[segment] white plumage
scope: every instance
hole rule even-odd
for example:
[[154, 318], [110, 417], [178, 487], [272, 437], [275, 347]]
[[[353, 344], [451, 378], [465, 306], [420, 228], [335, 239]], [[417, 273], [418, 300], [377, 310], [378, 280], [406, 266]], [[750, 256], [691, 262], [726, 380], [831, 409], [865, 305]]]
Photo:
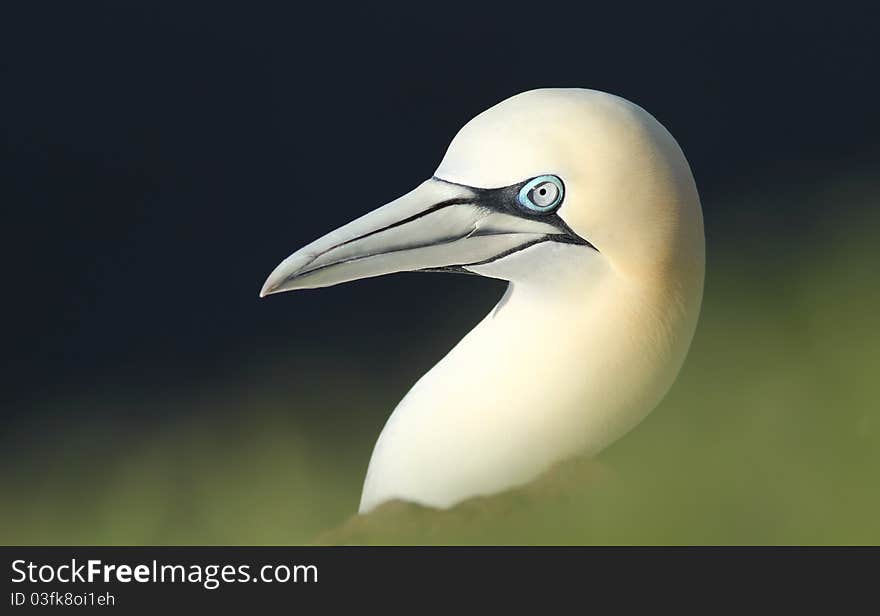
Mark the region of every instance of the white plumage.
[[510, 98], [474, 118], [454, 138], [434, 177], [399, 199], [319, 239], [285, 259], [268, 278], [260, 295], [295, 289], [321, 287], [397, 271], [459, 269], [511, 282], [499, 304], [413, 387], [393, 412], [375, 445], [359, 506], [362, 513], [389, 499], [397, 498], [437, 507], [449, 507], [469, 497], [494, 493], [532, 480], [555, 463], [578, 454], [594, 454], [631, 429], [655, 407], [677, 375], [693, 335], [701, 302], [704, 271], [704, 237], [700, 201], [687, 161], [672, 136], [650, 114], [624, 99], [597, 91], [574, 89], [533, 90]]

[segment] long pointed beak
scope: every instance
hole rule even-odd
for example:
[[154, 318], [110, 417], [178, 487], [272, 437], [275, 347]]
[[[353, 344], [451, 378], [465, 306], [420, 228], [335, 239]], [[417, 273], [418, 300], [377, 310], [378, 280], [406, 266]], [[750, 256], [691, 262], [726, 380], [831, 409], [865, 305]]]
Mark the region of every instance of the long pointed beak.
[[291, 290], [326, 287], [345, 282], [397, 272], [462, 267], [488, 261], [562, 231], [557, 227], [541, 220], [524, 218], [481, 205], [478, 190], [432, 178], [409, 193], [335, 230], [292, 254], [278, 265], [263, 285], [260, 296]]

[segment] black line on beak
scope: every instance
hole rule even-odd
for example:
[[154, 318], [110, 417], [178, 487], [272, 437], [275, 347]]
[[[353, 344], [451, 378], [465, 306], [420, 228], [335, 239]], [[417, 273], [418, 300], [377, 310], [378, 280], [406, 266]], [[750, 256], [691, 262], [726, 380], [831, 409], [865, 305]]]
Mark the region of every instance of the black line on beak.
[[381, 228], [376, 229], [357, 237], [352, 238], [328, 248], [314, 256], [312, 260], [316, 259], [326, 253], [351, 243], [408, 223], [419, 219], [427, 215], [442, 209], [455, 205], [473, 203], [473, 198], [458, 197], [439, 202], [423, 210], [403, 219], [394, 222]]

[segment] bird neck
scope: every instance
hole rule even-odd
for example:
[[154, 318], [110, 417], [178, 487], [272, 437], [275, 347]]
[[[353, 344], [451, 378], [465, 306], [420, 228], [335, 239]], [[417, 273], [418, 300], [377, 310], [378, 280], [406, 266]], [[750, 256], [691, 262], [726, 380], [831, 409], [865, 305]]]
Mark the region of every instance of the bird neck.
[[678, 372], [696, 322], [694, 300], [681, 296], [682, 286], [641, 285], [618, 275], [603, 258], [582, 262], [580, 276], [570, 271], [512, 283], [496, 307], [411, 389], [389, 419], [376, 446], [364, 490], [362, 511], [388, 498], [400, 498], [444, 508], [471, 496], [491, 493], [528, 482], [554, 464], [575, 455], [596, 453], [634, 426], [656, 405]]

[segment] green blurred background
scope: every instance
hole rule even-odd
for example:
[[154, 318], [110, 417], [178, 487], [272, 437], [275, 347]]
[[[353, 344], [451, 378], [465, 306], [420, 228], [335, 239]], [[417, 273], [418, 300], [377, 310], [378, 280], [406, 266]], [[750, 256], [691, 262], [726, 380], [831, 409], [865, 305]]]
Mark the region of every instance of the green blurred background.
[[[877, 178], [858, 177], [811, 180], [805, 192], [732, 195], [730, 207], [744, 199], [817, 200], [828, 209], [830, 221], [786, 244], [757, 230], [740, 229], [744, 242], [736, 249], [710, 250], [704, 310], [691, 353], [672, 392], [642, 425], [601, 455], [599, 461], [609, 477], [551, 499], [521, 498], [503, 512], [447, 525], [456, 510], [413, 530], [388, 516], [350, 538], [357, 542], [746, 543], [880, 543], [880, 427], [878, 365], [877, 204], [880, 188]], [[258, 360], [243, 368], [240, 379], [204, 388], [59, 400], [31, 410], [4, 447], [0, 522], [3, 543], [252, 544], [304, 543], [342, 523], [356, 510], [360, 487], [373, 442], [387, 414], [408, 386], [380, 365], [352, 364], [340, 347], [337, 354], [300, 358], [295, 352]], [[101, 419], [131, 405], [162, 408], [166, 419], [117, 425]], [[434, 358], [453, 334], [429, 333]], [[59, 405], [69, 412], [67, 423], [48, 420]], [[484, 306], [468, 306], [475, 319]]]
[[[511, 37], [523, 15], [486, 9], [425, 15], [368, 11], [332, 15], [319, 7], [248, 13], [219, 3], [209, 10], [59, 3], [50, 21], [25, 8], [3, 20], [4, 81], [9, 85], [3, 196], [15, 232], [8, 240], [0, 454], [0, 544], [295, 544], [312, 542], [694, 544], [880, 543], [880, 327], [880, 223], [880, 119], [876, 78], [878, 32], [863, 16], [720, 12], [629, 16], [594, 7], [544, 9], [555, 21], [552, 42]], [[413, 273], [261, 301], [255, 296], [266, 275], [281, 258], [313, 238], [407, 190], [430, 174], [455, 130], [472, 115], [519, 90], [548, 85], [595, 87], [630, 97], [656, 115], [679, 140], [693, 167], [704, 204], [708, 257], [705, 301], [693, 348], [672, 391], [644, 423], [589, 464], [575, 467], [557, 489], [519, 491], [443, 513], [400, 507], [352, 521], [373, 442], [405, 390], [493, 306], [504, 290], [497, 280]]]

